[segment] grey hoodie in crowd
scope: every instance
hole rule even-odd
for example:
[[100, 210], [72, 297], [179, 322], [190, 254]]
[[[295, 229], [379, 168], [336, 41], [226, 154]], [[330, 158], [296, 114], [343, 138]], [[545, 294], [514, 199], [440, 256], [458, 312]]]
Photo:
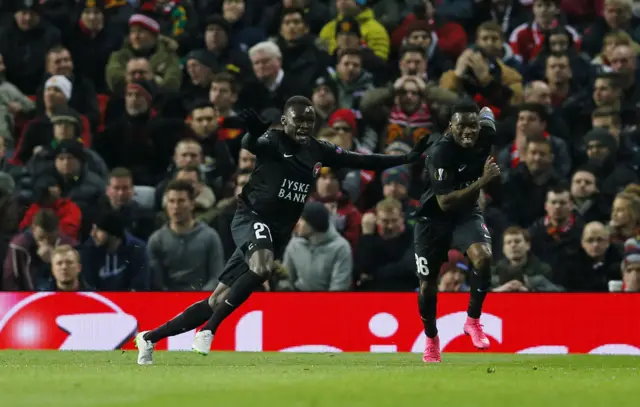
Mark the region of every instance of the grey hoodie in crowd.
[[321, 240], [313, 244], [307, 239], [299, 237], [293, 237], [287, 246], [284, 254], [283, 265], [288, 271], [291, 284], [299, 291], [345, 291], [350, 289], [352, 280], [353, 259], [350, 246], [347, 240], [340, 235], [332, 225]]
[[192, 230], [182, 235], [175, 234], [167, 224], [150, 236], [147, 246], [147, 252], [154, 281], [154, 289], [176, 291], [212, 291], [218, 283], [218, 278], [224, 267], [224, 253], [222, 243], [218, 234], [215, 230], [200, 222], [196, 222]]

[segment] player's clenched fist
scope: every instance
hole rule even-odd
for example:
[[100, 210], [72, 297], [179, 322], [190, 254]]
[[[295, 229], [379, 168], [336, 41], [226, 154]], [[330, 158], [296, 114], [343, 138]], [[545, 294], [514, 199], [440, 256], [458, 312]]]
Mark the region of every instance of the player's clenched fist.
[[483, 171], [482, 180], [485, 185], [494, 179], [500, 176], [500, 169], [496, 162], [493, 156], [489, 156], [485, 162]]

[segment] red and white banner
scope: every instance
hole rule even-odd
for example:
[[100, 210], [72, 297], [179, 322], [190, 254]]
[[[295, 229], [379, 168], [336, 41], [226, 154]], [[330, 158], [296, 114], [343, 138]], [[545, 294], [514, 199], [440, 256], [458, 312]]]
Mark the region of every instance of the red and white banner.
[[[244, 351], [333, 352], [422, 352], [425, 339], [417, 309], [416, 293], [261, 293], [255, 295], [224, 322], [214, 341], [214, 349]], [[205, 293], [0, 293], [0, 349], [39, 349], [94, 350], [133, 349], [131, 339], [138, 330], [152, 329], [178, 314], [193, 302], [206, 298]], [[640, 324], [637, 316], [640, 311], [640, 294], [489, 294], [481, 321], [492, 343], [491, 352], [560, 354], [569, 353], [623, 354], [640, 355]], [[438, 301], [438, 323], [441, 345], [445, 351], [458, 352], [476, 351], [462, 332], [468, 298], [466, 294], [440, 294]], [[182, 350], [189, 349], [194, 335], [193, 331], [159, 342], [156, 349]]]

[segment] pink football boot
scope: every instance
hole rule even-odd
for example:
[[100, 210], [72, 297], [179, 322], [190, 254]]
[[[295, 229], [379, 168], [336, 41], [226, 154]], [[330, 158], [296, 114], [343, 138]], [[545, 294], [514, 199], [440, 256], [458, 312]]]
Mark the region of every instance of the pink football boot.
[[467, 317], [463, 330], [466, 335], [470, 336], [473, 344], [477, 349], [485, 350], [489, 348], [490, 344], [489, 340], [483, 331], [482, 326], [479, 319]]
[[435, 338], [431, 338], [427, 337], [426, 342], [425, 349], [423, 355], [423, 361], [426, 363], [437, 363], [441, 362], [441, 358], [439, 337], [437, 335]]

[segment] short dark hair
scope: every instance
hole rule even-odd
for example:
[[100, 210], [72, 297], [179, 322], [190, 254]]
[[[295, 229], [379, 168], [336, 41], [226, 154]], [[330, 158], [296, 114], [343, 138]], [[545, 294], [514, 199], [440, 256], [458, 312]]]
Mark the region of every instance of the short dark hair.
[[337, 62], [340, 63], [342, 59], [346, 56], [356, 56], [362, 60], [362, 51], [359, 49], [343, 49], [338, 56], [338, 58]]
[[518, 113], [525, 112], [532, 112], [538, 115], [541, 121], [548, 122], [548, 114], [547, 109], [544, 105], [537, 103], [524, 103], [518, 108]]
[[191, 103], [189, 110], [190, 113], [193, 113], [193, 111], [200, 109], [210, 108], [216, 110], [215, 106], [208, 100], [206, 99], [198, 99]]
[[70, 52], [68, 48], [65, 46], [61, 44], [56, 44], [47, 50], [45, 57], [45, 63], [48, 63], [49, 57], [51, 54], [58, 53], [65, 51], [69, 51]]
[[468, 113], [478, 113], [479, 111], [477, 104], [473, 100], [464, 99], [454, 104], [451, 109], [451, 114], [452, 116], [457, 113], [461, 114]]
[[216, 74], [212, 78], [211, 83], [228, 83], [230, 87], [232, 92], [236, 94], [240, 91], [240, 86], [231, 73], [227, 72], [221, 72]]
[[552, 151], [552, 145], [548, 138], [546, 138], [542, 135], [538, 135], [536, 136], [532, 136], [527, 138], [526, 145], [526, 149], [528, 149], [531, 144], [536, 144], [540, 145], [543, 144], [549, 147], [549, 150]]
[[480, 31], [486, 31], [498, 33], [501, 39], [505, 38], [504, 37], [504, 35], [501, 25], [493, 21], [486, 21], [479, 25], [476, 31], [476, 36], [479, 36]]
[[194, 200], [196, 196], [195, 190], [191, 183], [184, 180], [171, 180], [167, 185], [165, 189], [165, 194], [171, 191], [186, 192], [190, 200]]
[[294, 7], [288, 7], [290, 8], [285, 8], [281, 11], [279, 23], [281, 26], [285, 16], [292, 14], [298, 14], [300, 15], [302, 19], [304, 24], [308, 26], [309, 25], [307, 19], [306, 14], [302, 8]]
[[530, 234], [529, 234], [528, 230], [516, 225], [514, 225], [506, 228], [503, 233], [503, 236], [510, 235], [522, 235], [524, 240], [529, 243], [531, 240]]
[[195, 164], [190, 164], [176, 171], [176, 177], [179, 172], [190, 172], [188, 173], [195, 172], [197, 175], [198, 181], [202, 181], [202, 176], [201, 171], [199, 166]]
[[399, 59], [402, 60], [406, 54], [412, 53], [416, 53], [420, 55], [426, 60], [427, 58], [424, 48], [414, 44], [406, 44], [401, 47], [399, 54]]
[[129, 169], [122, 167], [116, 167], [111, 171], [109, 175], [109, 179], [114, 178], [133, 178], [132, 173]]
[[547, 194], [551, 193], [552, 192], [556, 194], [568, 193], [570, 194], [571, 189], [569, 183], [563, 180], [554, 184], [547, 189]]
[[32, 222], [32, 226], [37, 226], [43, 229], [47, 233], [52, 233], [58, 231], [59, 218], [53, 210], [49, 209], [41, 209], [35, 215]]
[[597, 80], [599, 79], [606, 80], [611, 88], [620, 89], [622, 88], [620, 74], [616, 72], [601, 72], [599, 73], [598, 73], [595, 79]]
[[591, 116], [592, 119], [599, 118], [611, 117], [613, 124], [620, 127], [622, 120], [621, 122], [620, 111], [612, 107], [606, 106], [595, 108]]
[[287, 111], [289, 108], [296, 107], [302, 107], [313, 106], [313, 104], [307, 97], [301, 96], [297, 95], [299, 96], [294, 96], [288, 99], [285, 104], [283, 111]]

